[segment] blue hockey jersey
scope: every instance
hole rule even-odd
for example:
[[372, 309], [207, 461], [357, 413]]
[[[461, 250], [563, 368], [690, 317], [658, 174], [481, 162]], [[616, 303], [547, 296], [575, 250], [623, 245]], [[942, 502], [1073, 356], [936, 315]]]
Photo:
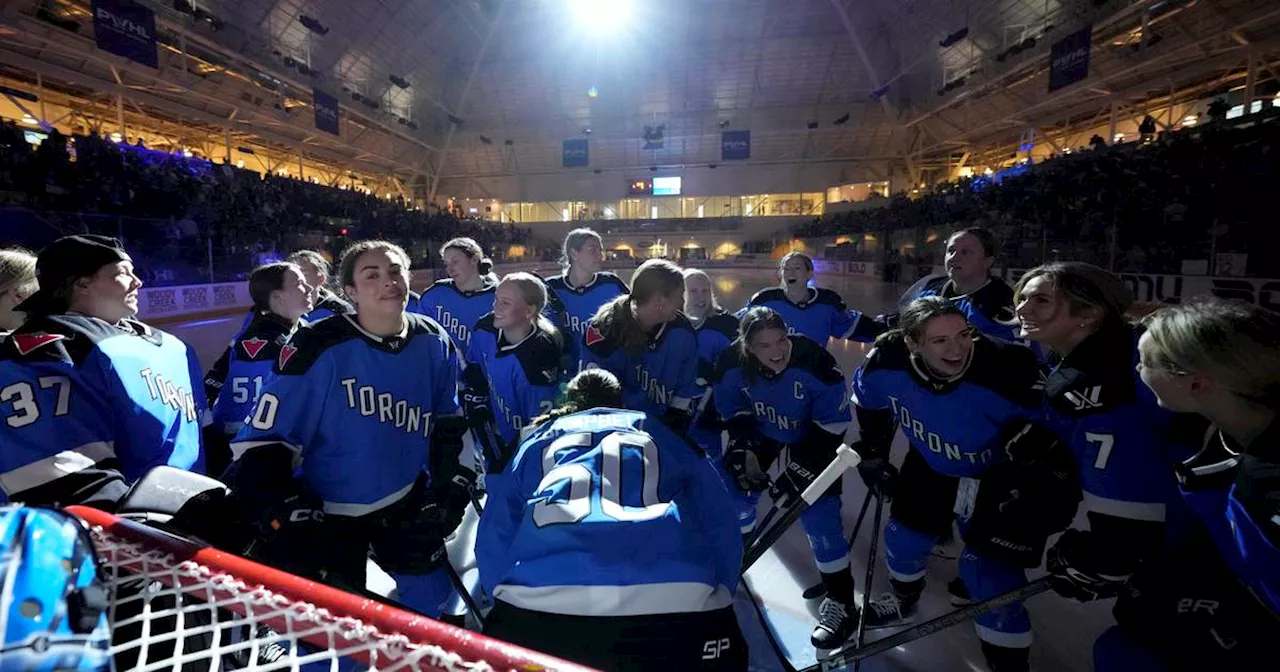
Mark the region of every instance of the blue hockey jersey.
[[[458, 289], [451, 278], [437, 281], [425, 290], [417, 304], [416, 312], [430, 317], [446, 329], [459, 351], [465, 354], [469, 343], [471, 331], [482, 316], [492, 311], [496, 283], [488, 283], [477, 291], [465, 292]], [[411, 304], [406, 310], [412, 310]]]
[[891, 414], [893, 426], [900, 427], [910, 446], [921, 455], [935, 472], [949, 476], [976, 477], [1007, 456], [999, 438], [1007, 426], [1020, 420], [1041, 420], [1043, 391], [1039, 366], [1033, 354], [1024, 347], [980, 336], [976, 340], [968, 368], [958, 380], [942, 381], [920, 368], [924, 365], [910, 355], [902, 339], [891, 339], [872, 350], [854, 375], [853, 401], [861, 410]]
[[647, 412], [660, 417], [673, 408], [687, 416], [695, 410], [694, 403], [701, 391], [696, 384], [697, 364], [697, 338], [691, 322], [680, 312], [670, 321], [661, 325], [649, 336], [647, 345], [641, 354], [634, 355], [622, 349], [620, 335], [599, 329], [597, 320], [590, 320], [583, 336], [580, 368], [598, 367], [613, 373], [622, 384], [624, 405], [629, 409]]
[[836, 437], [843, 437], [852, 420], [843, 375], [831, 353], [806, 336], [795, 334], [790, 336], [792, 347], [790, 362], [782, 372], [776, 373], [760, 365], [754, 357], [729, 348], [722, 353], [713, 379], [713, 403], [722, 420], [730, 424], [737, 418], [754, 418], [754, 428], [778, 444], [793, 445], [802, 442], [816, 427]]
[[951, 281], [944, 273], [927, 277], [916, 283], [904, 294], [901, 302], [904, 306], [911, 301], [925, 296], [940, 296], [951, 300], [966, 316], [970, 324], [986, 335], [1005, 341], [1018, 341], [1018, 325], [1014, 311], [1013, 290], [1003, 279], [989, 276], [988, 282], [976, 291], [960, 295]]
[[827, 288], [809, 288], [809, 299], [802, 303], [794, 303], [789, 300], [781, 287], [772, 287], [757, 292], [739, 314], [739, 319], [747, 309], [756, 306], [767, 306], [778, 312], [788, 326], [789, 333], [804, 335], [825, 347], [829, 338], [842, 338], [866, 342], [871, 342], [880, 331], [879, 325], [856, 310], [849, 309], [839, 294]]
[[478, 366], [486, 384], [499, 436], [507, 446], [513, 444], [528, 421], [552, 409], [563, 375], [560, 365], [561, 349], [559, 335], [543, 331], [536, 326], [528, 336], [516, 343], [509, 343], [504, 339], [502, 331], [494, 326], [493, 314], [489, 313], [480, 319], [471, 335], [471, 342], [466, 360], [468, 366]]
[[0, 431], [0, 484], [11, 500], [37, 505], [95, 504], [109, 509], [130, 484], [154, 466], [167, 465], [203, 473], [204, 465], [201, 432], [205, 403], [196, 354], [176, 337], [130, 319], [114, 325], [81, 314], [34, 317], [0, 344], [0, 415], [5, 419]]
[[707, 317], [695, 324], [698, 347], [698, 371], [696, 385], [703, 390], [689, 434], [702, 449], [712, 456], [720, 456], [722, 424], [711, 400], [713, 396], [711, 385], [714, 378], [715, 366], [722, 352], [731, 345], [738, 335], [739, 322], [732, 314], [721, 312]]
[[205, 378], [205, 388], [213, 413], [213, 425], [229, 437], [235, 436], [256, 404], [264, 383], [270, 376], [282, 346], [287, 343], [295, 327], [273, 313], [260, 313], [227, 349]]
[[735, 505], [712, 464], [655, 417], [631, 410], [595, 409], [558, 418], [535, 429], [521, 445], [508, 471], [487, 476], [488, 502], [476, 534], [475, 553], [482, 586], [494, 598], [524, 609], [561, 614], [608, 617], [708, 611], [729, 606], [739, 580], [742, 546], [735, 515]]
[[629, 288], [618, 276], [610, 272], [598, 272], [587, 285], [576, 287], [570, 284], [567, 274], [553, 276], [545, 281], [549, 294], [548, 311], [554, 321], [570, 339], [576, 341], [581, 339], [585, 332], [587, 324], [601, 306], [620, 295], [629, 294]]
[[1280, 422], [1273, 422], [1271, 427], [1246, 448], [1213, 427], [1205, 433], [1204, 448], [1178, 466], [1178, 476], [1183, 497], [1207, 531], [1225, 565], [1275, 616], [1280, 617]]
[[[230, 447], [237, 461], [249, 450], [288, 450], [306, 485], [319, 496], [327, 513], [356, 517], [377, 511], [403, 498], [428, 465], [433, 422], [442, 417], [459, 415], [457, 392], [460, 364], [455, 346], [438, 324], [423, 316], [407, 314], [407, 329], [402, 336], [380, 337], [362, 330], [351, 316], [336, 316], [296, 332], [290, 342], [281, 346], [272, 377], [266, 383], [253, 413]], [[278, 477], [287, 482], [288, 472]]]

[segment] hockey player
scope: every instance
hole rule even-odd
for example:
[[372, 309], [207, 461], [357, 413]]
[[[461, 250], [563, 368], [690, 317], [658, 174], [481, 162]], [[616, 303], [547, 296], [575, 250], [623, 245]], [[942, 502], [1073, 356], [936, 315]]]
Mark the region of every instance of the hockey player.
[[624, 406], [664, 418], [676, 432], [683, 432], [687, 427], [700, 391], [696, 385], [697, 363], [697, 337], [692, 325], [679, 309], [683, 306], [684, 279], [681, 269], [671, 261], [652, 259], [641, 264], [632, 277], [632, 293], [617, 297], [604, 305], [589, 322], [583, 336], [581, 368], [598, 367], [610, 371], [622, 382]]
[[21, 326], [25, 319], [25, 314], [15, 310], [16, 306], [38, 290], [39, 284], [35, 276], [36, 256], [25, 250], [18, 248], [0, 249], [0, 341], [10, 332]]
[[[1017, 322], [1013, 304], [1013, 291], [1005, 281], [990, 274], [1001, 246], [994, 234], [985, 228], [973, 227], [955, 231], [947, 240], [944, 262], [945, 274], [930, 275], [917, 282], [904, 293], [901, 303], [905, 305], [917, 298], [934, 295], [942, 296], [955, 302], [971, 324], [982, 333], [1001, 340], [1016, 341]], [[896, 316], [890, 316], [889, 320], [891, 324]]]
[[[311, 250], [299, 250], [289, 255], [285, 261], [295, 265], [301, 270], [302, 277], [311, 289], [312, 309], [301, 318], [307, 323], [313, 323], [335, 314], [352, 314], [354, 310], [350, 303], [338, 296], [328, 289], [330, 274], [330, 263], [318, 252]], [[231, 347], [240, 339], [239, 334], [243, 333], [261, 310], [256, 305], [244, 319], [236, 338], [232, 340]], [[215, 368], [225, 367], [228, 363], [219, 360]]]
[[588, 227], [571, 230], [564, 238], [561, 261], [563, 272], [546, 280], [549, 293], [548, 311], [572, 345], [571, 357], [578, 359], [577, 344], [583, 337], [587, 324], [602, 305], [629, 291], [627, 285], [615, 274], [600, 270], [603, 260], [603, 244], [599, 234]]
[[485, 446], [486, 450], [498, 450], [490, 458], [504, 456], [507, 446], [514, 446], [522, 429], [530, 420], [552, 409], [562, 377], [560, 362], [563, 337], [542, 311], [547, 302], [547, 290], [540, 279], [529, 273], [519, 272], [506, 275], [495, 289], [493, 311], [481, 318], [472, 334], [464, 377], [469, 422], [473, 428], [485, 420], [493, 420], [502, 446]]
[[740, 319], [750, 307], [766, 306], [778, 312], [786, 322], [791, 333], [805, 335], [825, 348], [829, 338], [843, 338], [865, 342], [871, 342], [884, 328], [856, 310], [848, 309], [843, 299], [834, 291], [823, 288], [812, 288], [808, 285], [814, 274], [814, 263], [808, 255], [796, 252], [785, 255], [779, 265], [781, 281], [780, 286], [761, 290], [751, 297], [746, 306], [739, 314]]
[[[1043, 412], [1040, 373], [1036, 358], [1027, 348], [977, 334], [959, 304], [936, 295], [913, 300], [901, 313], [897, 328], [883, 334], [855, 374], [852, 394], [861, 434], [857, 449], [863, 460], [857, 467], [870, 492], [893, 503], [883, 542], [893, 591], [870, 602], [864, 617], [868, 629], [894, 627], [911, 623], [926, 582], [926, 562], [935, 543], [951, 531], [952, 521], [958, 518], [967, 546], [959, 556], [960, 574], [969, 594], [982, 601], [1026, 584], [1025, 569], [1039, 566], [1048, 536], [1068, 527], [1081, 498], [1073, 456], [1051, 431], [1036, 422]], [[1026, 671], [1032, 636], [1029, 614], [1019, 602], [978, 617], [974, 625], [991, 671]], [[900, 426], [910, 447], [900, 472], [889, 461], [890, 444]]]
[[1139, 669], [1154, 670], [1258, 669], [1274, 658], [1275, 643], [1280, 640], [1280, 424], [1276, 420], [1280, 397], [1280, 316], [1254, 304], [1216, 299], [1166, 307], [1149, 317], [1139, 344], [1141, 377], [1163, 408], [1200, 415], [1212, 423], [1201, 450], [1177, 469], [1183, 495], [1202, 527], [1185, 543], [1146, 561], [1121, 593], [1114, 610], [1118, 625], [1100, 637], [1095, 647], [1095, 669], [1104, 672]]
[[256, 405], [265, 380], [270, 376], [281, 349], [299, 326], [304, 315], [313, 312], [313, 289], [307, 282], [301, 268], [294, 263], [280, 262], [259, 267], [250, 274], [248, 283], [254, 318], [225, 352], [206, 376], [204, 381], [206, 396], [212, 408], [213, 431], [206, 436], [213, 437], [220, 432], [224, 440], [210, 439], [206, 451], [209, 473], [221, 474], [230, 463], [229, 441], [239, 432], [246, 418]]
[[665, 672], [689, 669], [739, 671], [747, 669], [747, 649], [731, 605], [739, 579], [742, 549], [733, 521], [733, 505], [716, 471], [691, 444], [646, 412], [619, 410], [623, 394], [614, 375], [598, 369], [580, 372], [569, 384], [566, 405], [538, 420], [507, 470], [489, 476], [489, 502], [476, 533], [475, 552], [482, 585], [495, 599], [485, 634], [600, 669]]
[[467, 352], [471, 331], [482, 316], [492, 310], [497, 277], [493, 272], [493, 262], [485, 256], [479, 244], [471, 238], [455, 238], [446, 242], [439, 250], [449, 278], [436, 281], [423, 292], [417, 306], [417, 312], [430, 317], [446, 329], [460, 352]]
[[710, 388], [714, 375], [715, 366], [722, 352], [737, 338], [739, 325], [737, 318], [723, 309], [717, 301], [710, 279], [704, 271], [695, 269], [685, 269], [684, 274], [686, 290], [685, 311], [697, 333], [698, 361], [697, 385], [703, 392], [689, 434], [719, 468], [722, 455], [722, 427], [719, 417], [711, 403], [712, 392]]
[[[760, 493], [768, 488], [775, 502], [785, 495], [792, 500], [832, 461], [851, 420], [844, 377], [830, 352], [802, 334], [789, 334], [782, 316], [771, 308], [760, 306], [749, 309], [741, 321], [739, 338], [723, 353], [717, 365], [713, 387], [713, 402], [730, 435], [722, 466], [746, 496], [747, 506], [739, 508], [739, 529], [745, 534], [755, 526], [755, 505]], [[835, 648], [852, 634], [857, 618], [853, 605], [854, 586], [841, 519], [840, 481], [802, 513], [801, 522], [813, 550], [827, 595], [820, 607], [820, 619], [811, 636], [814, 647], [825, 649]], [[781, 454], [787, 465], [777, 480], [771, 483], [767, 471]]]
[[177, 338], [134, 320], [141, 281], [135, 275], [131, 258], [114, 238], [90, 235], [61, 237], [40, 253], [37, 264], [41, 288], [16, 307], [29, 319], [0, 345], [0, 485], [11, 500], [41, 506], [84, 504], [111, 510], [132, 482], [154, 466], [164, 464], [203, 473], [204, 467], [201, 434], [204, 394], [195, 353]]
[[241, 512], [260, 538], [252, 554], [268, 564], [344, 587], [364, 588], [367, 556], [372, 547], [380, 566], [395, 579], [400, 602], [433, 618], [451, 593], [442, 540], [454, 531], [470, 499], [469, 490], [475, 474], [461, 467], [465, 428], [456, 399], [460, 366], [454, 345], [440, 326], [426, 317], [404, 313], [408, 292], [408, 257], [400, 247], [383, 241], [363, 241], [346, 249], [338, 273], [345, 292], [355, 302], [356, 314], [336, 316], [299, 331], [280, 350], [273, 376], [268, 380], [252, 415], [231, 446], [235, 460], [224, 477], [239, 501]]
[[1138, 331], [1125, 321], [1124, 314], [1132, 299], [1122, 279], [1096, 266], [1078, 262], [1056, 262], [1029, 270], [1015, 288], [1020, 335], [1048, 349], [1050, 370], [1045, 386], [1050, 424], [1076, 454], [1090, 530], [1068, 530], [1049, 553], [1057, 568], [1055, 589], [1062, 595], [1084, 601], [1115, 596], [1141, 561], [1151, 557], [1182, 532], [1187, 516], [1177, 493], [1173, 465], [1191, 452], [1180, 444], [1173, 414], [1158, 407], [1154, 395], [1141, 382], [1136, 374]]

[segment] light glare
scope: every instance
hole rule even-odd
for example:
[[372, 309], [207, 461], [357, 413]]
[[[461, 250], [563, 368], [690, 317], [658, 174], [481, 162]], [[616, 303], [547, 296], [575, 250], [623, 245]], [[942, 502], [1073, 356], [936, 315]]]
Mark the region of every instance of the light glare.
[[601, 31], [621, 28], [623, 23], [630, 18], [632, 10], [632, 0], [570, 0], [570, 8], [578, 22], [588, 29]]

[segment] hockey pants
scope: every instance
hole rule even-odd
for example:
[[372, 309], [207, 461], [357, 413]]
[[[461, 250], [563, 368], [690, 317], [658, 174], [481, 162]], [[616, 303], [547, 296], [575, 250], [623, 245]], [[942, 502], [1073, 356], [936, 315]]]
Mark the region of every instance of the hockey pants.
[[[904, 461], [884, 537], [886, 560], [891, 578], [901, 583], [923, 580], [927, 574], [926, 563], [932, 549], [951, 529], [959, 479], [935, 473], [922, 456], [911, 450]], [[966, 547], [958, 558], [960, 576], [974, 601], [981, 601], [1018, 588], [1027, 583], [1025, 570], [987, 557]], [[980, 640], [996, 646], [1011, 648], [1029, 648], [1033, 639], [1028, 612], [1019, 602], [975, 618], [975, 629]], [[962, 520], [960, 526], [962, 537], [966, 526]]]

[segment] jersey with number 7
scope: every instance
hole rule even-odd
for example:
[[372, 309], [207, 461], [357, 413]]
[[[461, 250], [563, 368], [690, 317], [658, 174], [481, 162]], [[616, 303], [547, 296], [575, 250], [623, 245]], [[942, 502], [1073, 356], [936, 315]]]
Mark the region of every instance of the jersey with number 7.
[[35, 316], [0, 345], [0, 485], [9, 499], [35, 505], [90, 504], [110, 509], [132, 482], [154, 466], [167, 465], [198, 472], [205, 470], [200, 428], [205, 404], [200, 372], [194, 353], [178, 338], [130, 319], [114, 326], [96, 318], [79, 315]]
[[496, 599], [527, 610], [584, 616], [625, 616], [712, 611], [730, 606], [739, 578], [742, 551], [734, 504], [714, 467], [687, 440], [668, 429], [657, 417], [641, 412], [601, 408], [560, 417], [535, 429], [523, 443], [506, 471], [487, 476], [488, 502], [477, 531], [475, 550], [482, 585]]

